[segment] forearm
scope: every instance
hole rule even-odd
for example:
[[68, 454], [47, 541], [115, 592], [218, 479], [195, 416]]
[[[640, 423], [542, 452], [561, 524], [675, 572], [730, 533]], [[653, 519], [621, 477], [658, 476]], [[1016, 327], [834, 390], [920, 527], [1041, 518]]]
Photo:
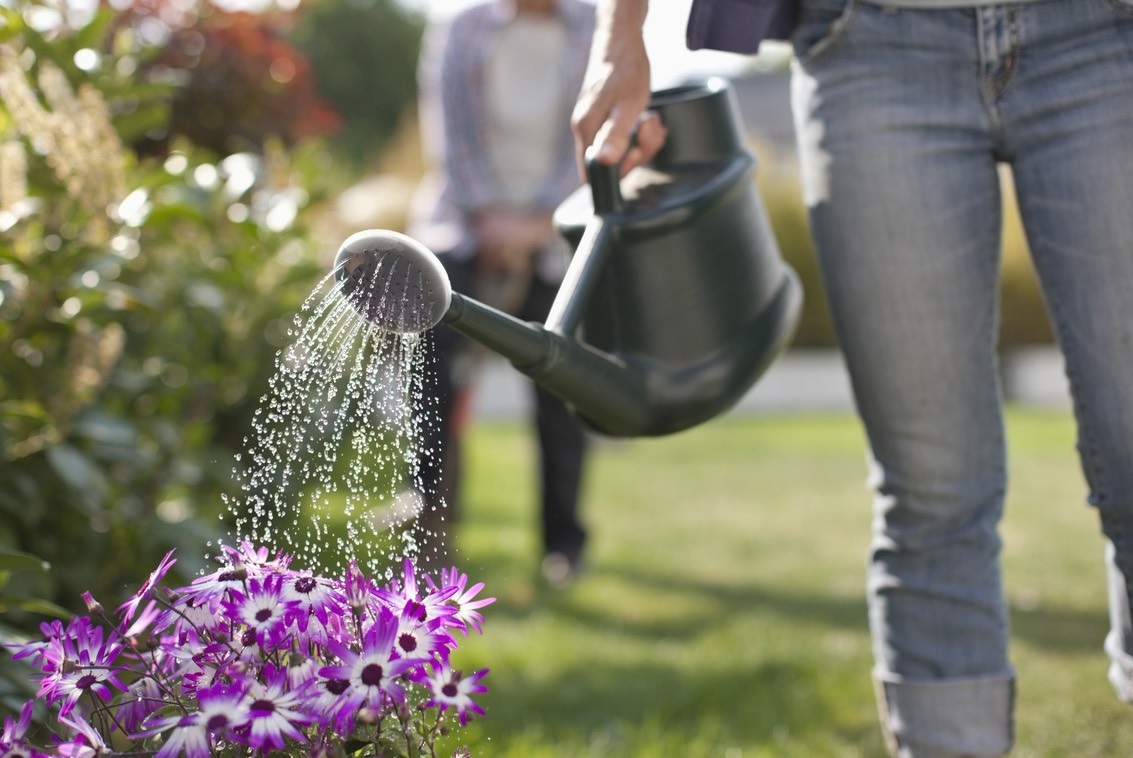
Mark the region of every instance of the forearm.
[[[656, 118], [640, 121], [650, 99], [650, 66], [644, 42], [643, 28], [648, 8], [648, 0], [599, 0], [596, 27], [585, 79], [572, 119], [576, 150], [581, 170], [584, 153], [593, 145], [599, 161], [608, 165], [621, 162], [623, 171], [648, 160], [660, 147], [664, 140], [664, 128]], [[636, 127], [637, 141], [632, 152], [629, 147]]]

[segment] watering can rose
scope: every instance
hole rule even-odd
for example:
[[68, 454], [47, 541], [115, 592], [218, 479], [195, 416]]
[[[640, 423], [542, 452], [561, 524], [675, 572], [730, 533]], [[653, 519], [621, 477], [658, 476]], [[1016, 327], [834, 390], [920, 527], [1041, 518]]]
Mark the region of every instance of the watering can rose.
[[[14, 659], [26, 659], [42, 671], [36, 699], [25, 704], [18, 719], [7, 719], [0, 739], [0, 754], [90, 756], [121, 751], [154, 753], [158, 758], [269, 753], [310, 756], [346, 754], [370, 746], [381, 756], [436, 756], [438, 738], [456, 724], [464, 727], [471, 715], [484, 713], [473, 697], [488, 691], [482, 682], [487, 669], [466, 674], [450, 665], [458, 634], [482, 633], [481, 609], [495, 599], [478, 597], [484, 584], [468, 585], [468, 577], [452, 567], [436, 576], [418, 575], [412, 562], [406, 559], [401, 580], [380, 587], [352, 562], [342, 578], [332, 579], [290, 568], [290, 557], [244, 543], [240, 548], [224, 547], [224, 567], [174, 591], [158, 586], [175, 562], [172, 550], [113, 618], [88, 592], [83, 594], [90, 615], [42, 624], [43, 640], [10, 646]], [[37, 701], [45, 704], [56, 726], [46, 743], [35, 736], [31, 718]]]

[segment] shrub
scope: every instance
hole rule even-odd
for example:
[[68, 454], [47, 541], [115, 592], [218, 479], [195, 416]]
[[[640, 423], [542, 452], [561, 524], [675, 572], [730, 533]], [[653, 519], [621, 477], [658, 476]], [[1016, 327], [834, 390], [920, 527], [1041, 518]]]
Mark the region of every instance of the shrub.
[[[217, 535], [219, 494], [232, 489], [234, 460], [294, 314], [328, 266], [307, 228], [304, 213], [314, 200], [314, 177], [325, 171], [325, 154], [316, 144], [289, 149], [267, 137], [262, 154], [216, 155], [180, 139], [160, 158], [139, 159], [124, 144], [134, 129], [168, 115], [161, 89], [128, 76], [150, 51], [132, 44], [129, 30], [114, 25], [104, 9], [82, 28], [32, 29], [22, 9], [2, 9], [5, 25], [0, 51], [0, 361], [0, 549], [26, 552], [51, 562], [52, 571], [13, 576], [11, 590], [71, 606], [86, 588], [112, 598], [173, 546], [194, 557]], [[79, 51], [91, 51], [91, 65], [78, 67]], [[181, 563], [188, 574], [200, 568], [201, 559]], [[30, 625], [16, 613], [8, 623]]]

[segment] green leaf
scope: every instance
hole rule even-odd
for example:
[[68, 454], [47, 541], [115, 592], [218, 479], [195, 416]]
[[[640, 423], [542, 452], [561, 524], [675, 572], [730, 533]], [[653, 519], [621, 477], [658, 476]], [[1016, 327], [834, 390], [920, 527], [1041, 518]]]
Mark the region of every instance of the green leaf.
[[50, 570], [50, 563], [36, 556], [26, 553], [10, 550], [0, 550], [0, 571], [34, 571], [45, 572]]
[[66, 609], [50, 601], [43, 599], [9, 595], [0, 595], [0, 609], [7, 611], [18, 610], [30, 613], [34, 613], [63, 620], [71, 618], [74, 614]]
[[47, 451], [47, 456], [53, 470], [68, 486], [80, 490], [90, 486], [92, 482], [98, 478], [98, 471], [78, 449], [71, 445], [62, 444], [51, 447]]
[[123, 446], [136, 444], [139, 436], [137, 426], [129, 420], [110, 414], [100, 408], [92, 408], [79, 416], [75, 422], [75, 434], [90, 442], [105, 445], [118, 445]]
[[135, 141], [150, 131], [164, 126], [169, 121], [169, 107], [164, 104], [142, 105], [128, 113], [115, 116], [114, 125], [124, 141], [128, 143]]

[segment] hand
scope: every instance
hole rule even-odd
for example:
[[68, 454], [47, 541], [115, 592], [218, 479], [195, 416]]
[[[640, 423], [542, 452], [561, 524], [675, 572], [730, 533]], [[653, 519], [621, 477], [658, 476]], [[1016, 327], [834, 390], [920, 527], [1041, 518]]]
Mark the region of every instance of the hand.
[[597, 160], [604, 165], [619, 165], [622, 176], [634, 167], [649, 161], [663, 146], [667, 133], [657, 114], [646, 110], [650, 97], [650, 67], [642, 30], [648, 0], [609, 0], [601, 6], [584, 83], [572, 115], [571, 124], [575, 137], [576, 152], [581, 178], [586, 181], [585, 163], [588, 149], [592, 147]]

